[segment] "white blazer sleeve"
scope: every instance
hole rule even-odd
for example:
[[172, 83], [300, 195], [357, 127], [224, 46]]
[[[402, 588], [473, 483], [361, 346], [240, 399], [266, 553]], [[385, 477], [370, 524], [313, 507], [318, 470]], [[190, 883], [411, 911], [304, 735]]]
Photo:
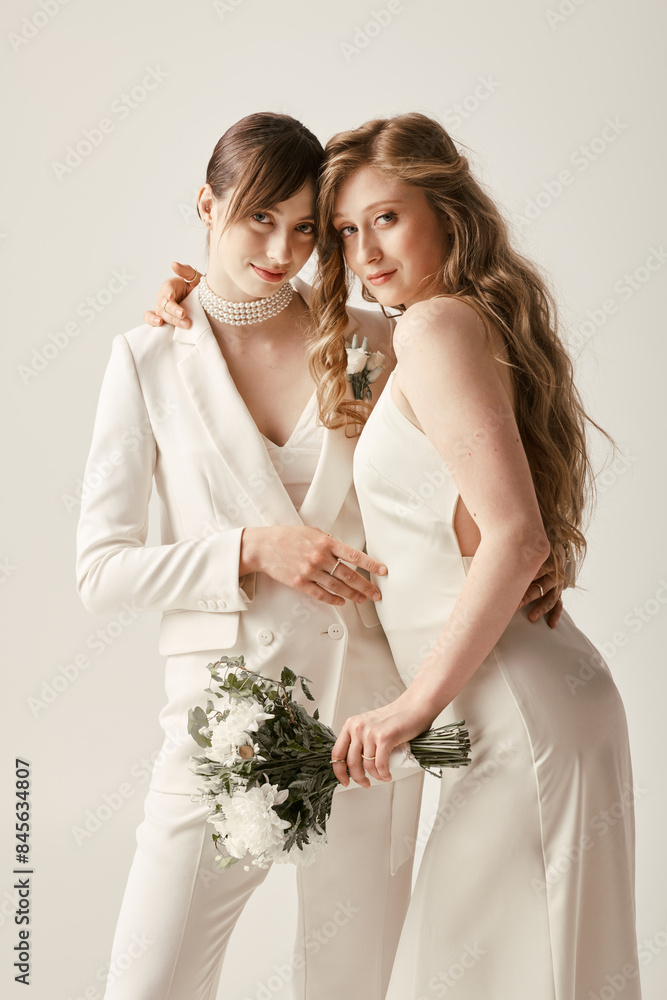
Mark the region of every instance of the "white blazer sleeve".
[[[250, 599], [240, 587], [238, 573], [242, 527], [225, 530], [205, 538], [188, 539], [147, 548], [148, 508], [156, 459], [156, 445], [129, 343], [123, 334], [114, 338], [111, 357], [104, 375], [84, 482], [95, 481], [95, 486], [84, 489], [77, 535], [76, 588], [86, 608], [94, 614], [114, 613], [122, 602], [130, 599], [143, 611], [200, 610], [230, 612], [244, 611]], [[107, 475], [90, 476], [94, 469], [106, 471]], [[136, 428], [145, 428], [147, 432], [137, 435]]]

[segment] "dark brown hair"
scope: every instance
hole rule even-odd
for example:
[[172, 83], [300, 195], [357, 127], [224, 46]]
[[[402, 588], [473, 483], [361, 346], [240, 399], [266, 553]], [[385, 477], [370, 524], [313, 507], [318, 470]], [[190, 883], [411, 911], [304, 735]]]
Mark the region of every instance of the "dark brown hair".
[[224, 133], [215, 146], [207, 167], [206, 179], [216, 198], [221, 198], [234, 188], [226, 219], [227, 226], [261, 209], [268, 208], [295, 195], [308, 181], [312, 182], [317, 192], [317, 180], [324, 156], [324, 150], [317, 137], [300, 122], [289, 115], [269, 113], [256, 113], [240, 119]]

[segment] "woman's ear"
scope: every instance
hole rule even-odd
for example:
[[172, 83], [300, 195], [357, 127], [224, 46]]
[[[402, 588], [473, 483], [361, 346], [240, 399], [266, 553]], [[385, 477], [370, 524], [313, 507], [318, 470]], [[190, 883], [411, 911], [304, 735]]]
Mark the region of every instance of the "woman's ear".
[[210, 228], [212, 224], [212, 208], [214, 196], [210, 184], [206, 183], [201, 187], [197, 197], [197, 210], [200, 218], [205, 225]]

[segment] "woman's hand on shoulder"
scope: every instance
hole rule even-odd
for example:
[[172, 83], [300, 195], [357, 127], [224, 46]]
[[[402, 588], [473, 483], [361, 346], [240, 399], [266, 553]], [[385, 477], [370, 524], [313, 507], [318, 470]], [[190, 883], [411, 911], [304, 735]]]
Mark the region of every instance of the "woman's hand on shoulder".
[[201, 276], [192, 265], [173, 262], [172, 269], [178, 277], [166, 279], [161, 286], [158, 294], [155, 309], [144, 312], [143, 319], [145, 323], [155, 326], [161, 326], [163, 322], [188, 329], [191, 325], [191, 321], [187, 316], [185, 311], [179, 304], [199, 282]]

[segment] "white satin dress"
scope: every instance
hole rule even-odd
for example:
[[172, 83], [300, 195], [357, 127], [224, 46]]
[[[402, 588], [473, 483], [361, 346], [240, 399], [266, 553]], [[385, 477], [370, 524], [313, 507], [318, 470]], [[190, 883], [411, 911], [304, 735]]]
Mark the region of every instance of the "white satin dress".
[[[556, 629], [529, 620], [525, 608], [515, 614], [494, 649], [440, 719], [465, 719], [471, 735], [473, 764], [443, 777], [437, 816], [429, 838], [398, 949], [387, 1000], [424, 1000], [451, 996], [459, 1000], [596, 1000], [614, 990], [626, 1000], [640, 999], [636, 945], [634, 887], [634, 796], [625, 712], [620, 695], [600, 654], [564, 611]], [[434, 641], [445, 626], [473, 559], [461, 556], [452, 522], [459, 493], [445, 463], [427, 437], [399, 410], [391, 395], [392, 375], [362, 433], [354, 458], [355, 482], [365, 526], [369, 553], [389, 566], [388, 576], [375, 579], [384, 596], [376, 606], [401, 676], [408, 685]]]

